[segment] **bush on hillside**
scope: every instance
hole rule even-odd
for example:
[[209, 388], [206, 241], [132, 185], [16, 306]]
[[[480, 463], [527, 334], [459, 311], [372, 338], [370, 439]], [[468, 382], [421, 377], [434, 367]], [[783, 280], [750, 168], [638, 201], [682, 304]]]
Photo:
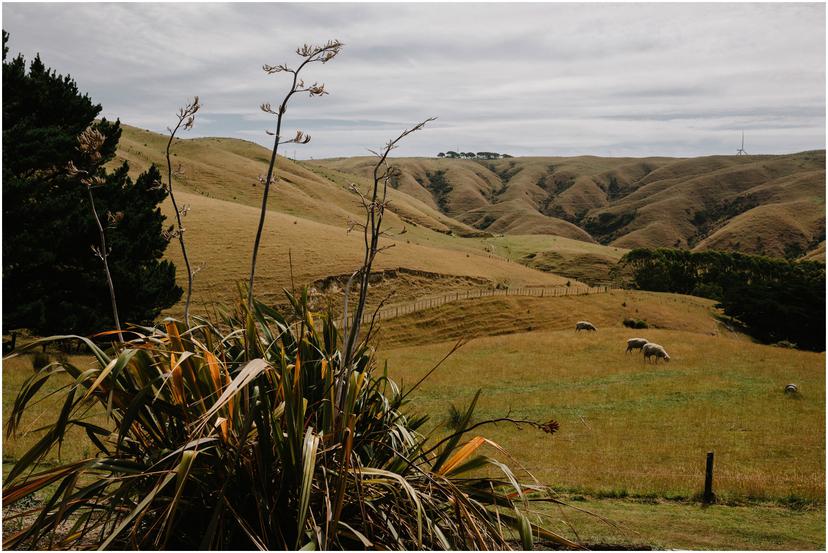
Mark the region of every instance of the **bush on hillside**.
[[634, 249], [623, 256], [615, 273], [626, 273], [629, 286], [644, 290], [699, 295], [718, 301], [725, 314], [741, 322], [752, 336], [766, 343], [773, 343], [785, 340], [796, 344], [805, 349], [821, 351], [825, 350], [825, 264], [811, 261], [795, 261], [731, 252], [709, 251], [697, 252], [669, 249]]
[[650, 327], [644, 320], [640, 320], [629, 318], [625, 318], [623, 321], [623, 325], [628, 328], [639, 329], [645, 329]]

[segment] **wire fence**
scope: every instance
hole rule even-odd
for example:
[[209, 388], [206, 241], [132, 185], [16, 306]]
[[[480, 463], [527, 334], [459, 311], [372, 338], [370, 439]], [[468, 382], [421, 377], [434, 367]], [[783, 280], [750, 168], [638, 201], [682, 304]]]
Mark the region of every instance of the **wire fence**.
[[457, 292], [431, 297], [421, 298], [414, 301], [381, 308], [376, 314], [372, 311], [363, 315], [362, 322], [368, 324], [374, 317], [378, 320], [390, 319], [416, 312], [441, 306], [448, 303], [469, 299], [501, 296], [505, 297], [510, 296], [551, 297], [576, 296], [604, 293], [619, 289], [608, 286], [597, 286], [593, 287], [581, 286], [562, 286], [553, 287], [537, 287], [469, 290], [462, 292]]

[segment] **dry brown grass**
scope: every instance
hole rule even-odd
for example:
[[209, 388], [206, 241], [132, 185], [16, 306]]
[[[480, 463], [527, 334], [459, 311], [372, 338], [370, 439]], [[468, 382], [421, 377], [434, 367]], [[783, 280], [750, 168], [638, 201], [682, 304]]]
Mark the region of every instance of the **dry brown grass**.
[[[595, 237], [619, 247], [686, 247], [735, 249], [743, 252], [782, 256], [791, 248], [809, 249], [824, 236], [825, 181], [825, 153], [821, 151], [777, 156], [715, 156], [687, 159], [665, 158], [603, 158], [588, 156], [565, 158], [519, 158], [482, 162], [463, 160], [411, 159], [397, 160], [404, 172], [399, 189], [437, 208], [436, 197], [429, 188], [428, 174], [442, 169], [453, 190], [449, 191], [447, 213], [459, 220], [494, 233], [519, 234], [553, 234], [588, 241]], [[366, 157], [318, 162], [360, 175], [369, 167]], [[589, 226], [588, 221], [598, 221], [604, 216], [603, 228]], [[696, 214], [705, 212], [709, 220], [701, 223]], [[621, 222], [616, 227], [608, 223], [611, 218]]]
[[[264, 231], [257, 274], [257, 297], [266, 302], [283, 302], [282, 289], [291, 287], [289, 251], [293, 260], [294, 283], [300, 286], [329, 275], [349, 274], [360, 266], [363, 243], [356, 233], [347, 234], [345, 226], [330, 225], [274, 211], [270, 213]], [[180, 203], [190, 204], [192, 208], [183, 221], [187, 229], [188, 251], [193, 267], [203, 267], [195, 276], [193, 296], [194, 314], [212, 301], [224, 302], [236, 296], [236, 282], [244, 279], [248, 270], [246, 263], [250, 255], [258, 212], [256, 208], [183, 192], [178, 193]], [[402, 267], [448, 275], [484, 278], [495, 284], [518, 286], [538, 285], [555, 286], [564, 284], [567, 279], [479, 253], [471, 253], [443, 247], [411, 243], [403, 236], [384, 241], [396, 245], [378, 256], [376, 266], [378, 270]], [[179, 282], [186, 279], [179, 251], [169, 247], [166, 254], [179, 268]], [[171, 206], [165, 203], [163, 211], [171, 216]], [[170, 313], [178, 313], [182, 306], [176, 306]], [[416, 288], [410, 288], [402, 294], [412, 294]]]
[[[596, 295], [545, 298], [527, 297], [499, 297], [462, 300], [436, 308], [383, 322], [382, 346], [387, 347], [432, 343], [447, 340], [550, 330], [574, 331], [576, 320], [589, 320], [597, 326], [600, 334], [605, 328], [620, 327], [625, 318], [642, 319], [652, 327], [677, 330], [709, 335], [727, 335], [740, 340], [748, 340], [743, 335], [731, 332], [715, 318], [714, 301], [697, 297], [632, 291], [615, 291]], [[644, 333], [647, 331], [627, 329], [631, 333]]]

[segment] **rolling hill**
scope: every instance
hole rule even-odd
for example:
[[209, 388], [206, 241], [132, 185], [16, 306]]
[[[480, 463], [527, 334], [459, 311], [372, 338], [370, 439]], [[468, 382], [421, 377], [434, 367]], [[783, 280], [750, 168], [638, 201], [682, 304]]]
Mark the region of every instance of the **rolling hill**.
[[[490, 161], [405, 158], [392, 160], [402, 171], [391, 183], [385, 226], [389, 248], [378, 260], [377, 269], [385, 271], [374, 287], [396, 293], [397, 302], [428, 294], [497, 286], [555, 286], [567, 281], [595, 284], [607, 282], [608, 271], [629, 248], [640, 246], [670, 246], [727, 249], [824, 260], [824, 200], [825, 156], [823, 151], [780, 156], [713, 157], [690, 159], [652, 158], [518, 158]], [[281, 297], [281, 289], [292, 285], [330, 283], [353, 271], [359, 265], [360, 237], [346, 229], [364, 216], [352, 185], [367, 191], [373, 159], [359, 157], [300, 162], [280, 157], [278, 178], [270, 195], [261, 269], [261, 290], [271, 301]], [[258, 177], [266, 172], [270, 151], [252, 142], [227, 138], [176, 139], [173, 149], [173, 164], [181, 167], [174, 177], [181, 203], [191, 206], [185, 221], [191, 257], [200, 271], [196, 277], [195, 300], [201, 303], [234, 297], [236, 283], [246, 277], [262, 190]], [[164, 135], [125, 125], [114, 165], [127, 161], [133, 177], [153, 163], [165, 168], [164, 150], [167, 140]], [[166, 254], [183, 271], [179, 251], [173, 243]], [[171, 218], [171, 205], [163, 205], [164, 213]]]
[[[718, 249], [793, 258], [812, 253], [825, 238], [825, 151], [817, 151], [775, 156], [713, 156], [697, 158], [603, 158], [588, 156], [568, 158], [516, 158], [488, 161], [445, 159], [396, 159], [403, 173], [397, 183], [397, 188], [468, 225], [497, 234], [551, 234], [625, 248], [644, 247], [677, 247], [697, 250]], [[362, 176], [368, 170], [370, 158], [323, 160], [324, 165]]]
[[[203, 138], [175, 141], [173, 163], [182, 165], [180, 173], [174, 177], [178, 203], [191, 207], [184, 218], [188, 251], [196, 273], [193, 296], [197, 307], [234, 299], [237, 282], [247, 279], [262, 190], [257, 177], [267, 171], [268, 150], [247, 141], [221, 138]], [[348, 188], [352, 182], [365, 189], [368, 181], [330, 168], [312, 167], [280, 157], [279, 181], [271, 191], [257, 274], [259, 297], [270, 302], [285, 301], [281, 289], [310, 284], [321, 294], [339, 285], [336, 277], [352, 273], [361, 263], [362, 234], [348, 231], [349, 221], [364, 218], [357, 196]], [[375, 284], [371, 299], [377, 303], [388, 293], [394, 292], [393, 301], [405, 301], [423, 295], [493, 287], [558, 286], [577, 279], [531, 268], [510, 259], [508, 247], [491, 243], [491, 235], [457, 221], [406, 193], [392, 189], [384, 227], [390, 232], [381, 245], [391, 247], [378, 256], [374, 269], [385, 273]], [[125, 125], [115, 164], [128, 161], [133, 177], [154, 163], [164, 168], [165, 136]], [[164, 254], [176, 264], [179, 282], [187, 281], [178, 243], [172, 243]], [[606, 250], [607, 259], [617, 259], [621, 254], [614, 249], [570, 240], [564, 250], [579, 253], [579, 243], [592, 250]], [[169, 200], [161, 206], [170, 221], [174, 215]], [[553, 247], [556, 237], [544, 237], [543, 247]], [[523, 237], [510, 237], [510, 244], [519, 244]], [[184, 308], [178, 304], [169, 313], [178, 314]]]

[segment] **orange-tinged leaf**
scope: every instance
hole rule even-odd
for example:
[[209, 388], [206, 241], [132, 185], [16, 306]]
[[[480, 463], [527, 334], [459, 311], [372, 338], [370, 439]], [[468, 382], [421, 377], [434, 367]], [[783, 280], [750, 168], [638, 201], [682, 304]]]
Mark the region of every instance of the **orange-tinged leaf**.
[[220, 365], [217, 358], [209, 351], [205, 351], [205, 356], [210, 374], [211, 379], [215, 388], [220, 394], [223, 384], [221, 377]]
[[3, 498], [3, 504], [8, 505], [38, 490], [55, 481], [60, 480], [74, 471], [86, 461], [83, 461], [58, 470], [53, 470], [47, 471], [40, 476], [29, 480], [20, 485], [4, 491]]
[[451, 472], [456, 467], [467, 459], [482, 445], [488, 441], [484, 438], [480, 436], [476, 436], [454, 453], [443, 465], [437, 473], [440, 475], [445, 475]]
[[172, 321], [167, 321], [165, 324], [167, 334], [170, 340], [171, 345], [171, 349], [175, 351], [183, 351], [183, 346], [181, 338], [176, 323]]
[[294, 370], [295, 371], [294, 376], [294, 387], [298, 387], [301, 367], [300, 354], [297, 352], [295, 365]]
[[170, 382], [173, 398], [176, 404], [181, 405], [185, 405], [185, 398], [183, 377], [180, 363], [176, 363], [176, 355], [171, 352], [171, 361]]

